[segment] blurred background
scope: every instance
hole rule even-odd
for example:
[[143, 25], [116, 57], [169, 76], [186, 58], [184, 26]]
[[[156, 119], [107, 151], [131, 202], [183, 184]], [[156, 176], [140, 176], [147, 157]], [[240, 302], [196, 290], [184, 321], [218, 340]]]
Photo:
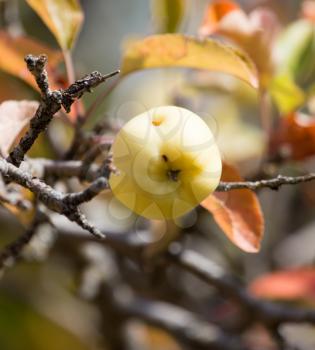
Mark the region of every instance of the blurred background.
[[[55, 226], [42, 225], [38, 233], [23, 252], [23, 259], [13, 266], [4, 270], [0, 282], [0, 350], [74, 349], [105, 350], [115, 349], [160, 350], [177, 350], [186, 348], [168, 333], [132, 317], [123, 326], [124, 339], [118, 342], [116, 331], [121, 325], [105, 299], [98, 295], [99, 285], [106, 276], [118, 275], [134, 290], [141, 295], [171, 302], [199, 313], [208, 320], [220, 324], [225, 317], [235, 313], [233, 306], [216, 291], [190, 275], [172, 267], [154, 274], [143, 266], [139, 266], [126, 257], [118, 256], [57, 214], [51, 218]], [[225, 74], [170, 68], [135, 72], [119, 83], [93, 113], [86, 126], [87, 131], [98, 121], [107, 120], [117, 128], [133, 116], [155, 106], [173, 104], [189, 108], [204, 118], [216, 137], [224, 160], [236, 166], [243, 177], [253, 179], [285, 173], [297, 175], [315, 170], [313, 143], [301, 156], [287, 155], [279, 139], [266, 136], [260, 114], [259, 94], [245, 83]], [[287, 271], [293, 268], [312, 269], [315, 257], [315, 185], [311, 182], [295, 186], [282, 187], [279, 191], [261, 190], [258, 194], [265, 220], [265, 231], [261, 251], [256, 254], [244, 253], [227, 239], [208, 212], [199, 208], [179, 222], [176, 229], [185, 247], [194, 249], [217, 263], [248, 285], [260, 276], [276, 271]], [[94, 70], [106, 73], [119, 68], [123, 53], [128, 44], [149, 35], [164, 32], [162, 17], [158, 10], [158, 0], [105, 0], [81, 0], [85, 20], [73, 52], [76, 79]], [[294, 0], [280, 1], [246, 0], [237, 2], [247, 14], [263, 5], [277, 16], [280, 36], [299, 21], [308, 21], [311, 28], [305, 39], [302, 30], [291, 37], [292, 46], [302, 41], [306, 43], [299, 55], [301, 65], [310, 57], [311, 66], [303, 67], [309, 74], [305, 77], [295, 76], [295, 82], [308, 98], [302, 103], [288, 110], [274, 103], [270, 107], [274, 131], [291, 113], [304, 113], [313, 131], [305, 132], [297, 142], [303, 147], [305, 139], [312, 138], [315, 145], [314, 94], [315, 23], [303, 17], [301, 1]], [[134, 231], [148, 242], [157, 241], [154, 231], [146, 232], [147, 225], [132, 213], [116, 208], [111, 196], [105, 193], [84, 207], [84, 211], [92, 222], [105, 231], [118, 232]], [[42, 42], [54, 49], [58, 48], [55, 39], [34, 11], [22, 0], [0, 0], [0, 29], [15, 35], [25, 34]], [[181, 18], [174, 31], [197, 36], [210, 0], [185, 0]], [[27, 213], [18, 213], [11, 208], [0, 206], [0, 243], [4, 246], [22, 233], [29, 220]], [[38, 95], [26, 83], [6, 72], [0, 70], [0, 102], [7, 100], [37, 99]], [[283, 334], [296, 349], [315, 350], [315, 328], [307, 325], [290, 325], [284, 327]], [[315, 270], [307, 278], [307, 284], [313, 284], [312, 291], [289, 298], [286, 291], [291, 282], [290, 278], [284, 280], [271, 297], [311, 308], [315, 305]], [[67, 149], [74, 133], [70, 124], [59, 118], [53, 122], [50, 128], [56, 143]], [[258, 326], [250, 330], [246, 336], [252, 343], [252, 349], [278, 349], [264, 330]], [[29, 156], [55, 158], [55, 151], [44, 137], [39, 140]], [[84, 98], [84, 104], [89, 108], [104, 86]], [[297, 284], [306, 283], [302, 278]]]

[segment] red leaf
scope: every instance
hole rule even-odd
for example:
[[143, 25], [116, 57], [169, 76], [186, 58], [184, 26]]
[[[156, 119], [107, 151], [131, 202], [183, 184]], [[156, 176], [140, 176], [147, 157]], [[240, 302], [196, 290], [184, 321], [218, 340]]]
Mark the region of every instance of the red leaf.
[[[263, 216], [259, 202], [256, 195], [252, 191], [246, 189], [234, 190], [226, 192], [217, 192], [211, 195], [200, 204], [212, 213], [215, 220], [230, 240], [241, 249], [247, 252], [253, 253], [259, 251], [261, 242], [263, 235], [264, 223]], [[223, 167], [222, 181], [243, 181], [236, 169], [230, 165], [224, 164]]]
[[307, 268], [302, 268], [276, 272], [268, 274], [258, 278], [250, 284], [249, 289], [251, 293], [258, 297], [269, 299], [290, 300], [304, 299], [315, 302], [315, 267], [305, 267]]
[[281, 155], [284, 158], [296, 160], [301, 160], [307, 157], [315, 155], [315, 119], [300, 113], [293, 113], [282, 119], [279, 126], [272, 136], [271, 141], [270, 150], [271, 156]]
[[239, 9], [239, 6], [234, 1], [226, 0], [218, 0], [214, 1], [207, 7], [203, 21], [203, 22], [200, 28], [200, 34], [206, 36], [210, 35], [217, 31], [218, 27], [218, 24], [224, 16], [233, 11]]

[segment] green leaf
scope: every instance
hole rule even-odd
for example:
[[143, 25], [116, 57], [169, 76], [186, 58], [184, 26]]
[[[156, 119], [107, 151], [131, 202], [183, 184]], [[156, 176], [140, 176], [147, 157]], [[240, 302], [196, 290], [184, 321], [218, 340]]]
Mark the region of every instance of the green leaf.
[[307, 84], [311, 81], [314, 81], [315, 75], [315, 63], [314, 59], [315, 53], [315, 30], [312, 22], [305, 20], [299, 20], [290, 25], [280, 36], [275, 45], [275, 54], [278, 64], [278, 74], [285, 75], [291, 75], [294, 79], [300, 83]]
[[122, 63], [121, 72], [123, 76], [136, 71], [152, 68], [171, 67], [179, 67], [201, 69], [226, 73], [243, 80], [256, 89], [258, 85], [257, 73], [254, 65], [245, 53], [228, 45], [212, 39], [199, 40], [193, 37], [177, 34], [165, 34], [159, 35], [151, 36], [131, 44], [124, 54]]
[[84, 17], [80, 4], [78, 0], [26, 0], [30, 7], [37, 13], [55, 37], [60, 46], [63, 50], [68, 50], [72, 48], [74, 44], [81, 27]]
[[153, 19], [159, 33], [171, 33], [176, 32], [183, 18], [185, 10], [185, 0], [152, 0], [152, 11]]
[[302, 89], [294, 83], [290, 76], [286, 75], [279, 75], [274, 78], [271, 82], [269, 87], [269, 91], [281, 114], [286, 115], [291, 112], [302, 106], [305, 101], [305, 95]]

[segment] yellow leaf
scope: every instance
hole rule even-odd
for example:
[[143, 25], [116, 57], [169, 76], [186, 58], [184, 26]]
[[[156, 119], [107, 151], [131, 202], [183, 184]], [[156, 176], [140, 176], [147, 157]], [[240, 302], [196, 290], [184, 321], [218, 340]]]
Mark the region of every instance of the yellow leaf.
[[72, 48], [75, 42], [75, 40], [81, 28], [84, 17], [80, 4], [78, 0], [26, 0], [29, 5], [40, 17], [55, 37], [60, 46], [63, 50], [68, 50]]
[[230, 74], [249, 83], [252, 87], [257, 88], [258, 84], [257, 72], [252, 62], [245, 53], [228, 45], [212, 39], [199, 40], [192, 37], [179, 34], [165, 34], [159, 35], [151, 36], [131, 44], [124, 54], [123, 58], [121, 71], [123, 76], [135, 71], [152, 68], [171, 67], [178, 67], [202, 69]]

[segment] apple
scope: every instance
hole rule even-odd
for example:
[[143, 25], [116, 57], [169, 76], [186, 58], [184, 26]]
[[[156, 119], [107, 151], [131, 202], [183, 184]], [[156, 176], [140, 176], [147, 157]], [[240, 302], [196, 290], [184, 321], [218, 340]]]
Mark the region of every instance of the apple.
[[211, 131], [203, 120], [197, 115], [186, 109], [174, 106], [161, 106], [136, 116], [126, 123], [118, 133], [112, 146], [113, 164], [116, 170], [111, 173], [109, 183], [114, 196], [124, 205], [139, 215], [152, 219], [174, 219], [185, 214], [196, 206], [215, 190], [220, 180], [222, 166], [220, 154], [213, 135]]

